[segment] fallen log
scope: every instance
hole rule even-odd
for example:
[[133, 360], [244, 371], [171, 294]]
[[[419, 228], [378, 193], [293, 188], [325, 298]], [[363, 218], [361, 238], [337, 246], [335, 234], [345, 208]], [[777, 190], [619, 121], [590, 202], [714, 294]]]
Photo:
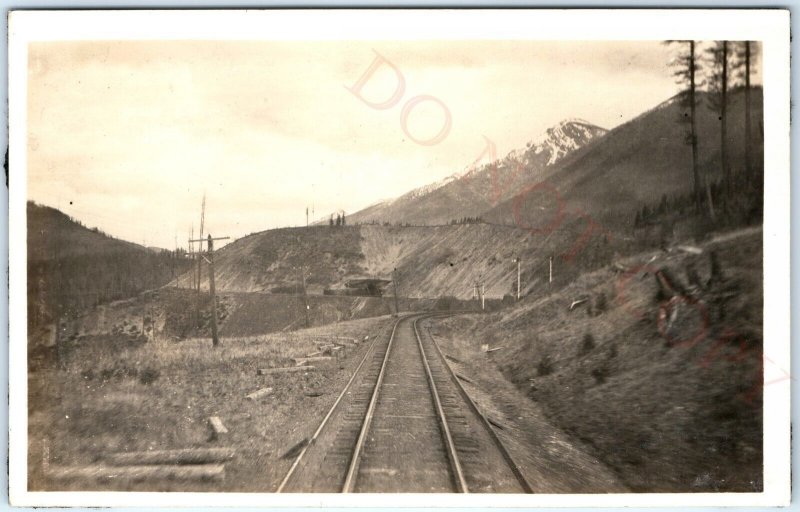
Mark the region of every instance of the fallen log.
[[245, 396], [250, 400], [256, 400], [262, 398], [271, 394], [273, 390], [271, 387], [263, 388]]
[[218, 462], [222, 462], [231, 459], [235, 456], [235, 450], [227, 448], [190, 448], [188, 449], [143, 451], [137, 452], [123, 452], [110, 454], [104, 458], [106, 463], [113, 466], [126, 466], [175, 465], [194, 465]]
[[298, 366], [302, 366], [308, 363], [312, 363], [333, 360], [332, 356], [316, 356], [312, 357], [298, 358], [294, 359], [297, 365]]
[[257, 370], [257, 375], [265, 375], [283, 373], [303, 372], [310, 371], [314, 371], [316, 367], [308, 365], [302, 366], [289, 367], [277, 368], [263, 368]]
[[133, 481], [142, 480], [204, 480], [219, 481], [224, 480], [225, 472], [225, 466], [221, 464], [207, 464], [203, 465], [174, 466], [164, 465], [113, 466], [94, 465], [74, 467], [50, 466], [46, 472], [47, 478], [59, 480], [87, 479], [100, 480], [112, 480], [116, 481], [123, 480]]

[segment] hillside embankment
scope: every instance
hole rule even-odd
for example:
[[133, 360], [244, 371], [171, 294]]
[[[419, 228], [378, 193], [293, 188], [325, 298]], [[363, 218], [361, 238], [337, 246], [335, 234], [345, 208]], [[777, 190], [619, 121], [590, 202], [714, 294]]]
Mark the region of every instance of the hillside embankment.
[[452, 344], [471, 347], [475, 365], [493, 364], [555, 424], [585, 446], [632, 490], [642, 492], [692, 492], [715, 491], [759, 492], [762, 488], [762, 344], [763, 338], [762, 237], [760, 229], [747, 229], [694, 246], [642, 253], [582, 276], [564, 288], [545, 295], [527, 298], [514, 308], [487, 315], [458, 316], [444, 321], [437, 329]]
[[[391, 226], [371, 225], [338, 227], [318, 226], [269, 230], [238, 239], [215, 254], [215, 287], [220, 292], [302, 293], [304, 272], [307, 292], [311, 295], [322, 295], [326, 289], [343, 289], [349, 279], [367, 277], [397, 280], [399, 296], [415, 298], [455, 297], [459, 299], [472, 299], [476, 283], [482, 283], [487, 298], [497, 299], [516, 294], [517, 276], [516, 258], [521, 258], [522, 294], [532, 293], [548, 280], [548, 259], [551, 254], [559, 254], [577, 245], [584, 254], [611, 253], [600, 237], [580, 238], [585, 226], [566, 221], [562, 229], [544, 234], [515, 226], [482, 223], [438, 226]], [[188, 272], [171, 282], [171, 286], [189, 287], [192, 279]], [[561, 284], [574, 276], [558, 268], [554, 278]], [[201, 289], [208, 289], [207, 269], [203, 263]], [[385, 295], [394, 294], [394, 283], [385, 288]]]

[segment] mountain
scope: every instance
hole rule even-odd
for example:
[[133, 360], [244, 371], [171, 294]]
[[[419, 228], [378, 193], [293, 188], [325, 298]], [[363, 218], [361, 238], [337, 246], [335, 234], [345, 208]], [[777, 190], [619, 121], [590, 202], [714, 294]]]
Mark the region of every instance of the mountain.
[[534, 179], [546, 169], [555, 165], [566, 156], [605, 134], [606, 130], [581, 119], [569, 119], [561, 122], [527, 144], [525, 148], [512, 151], [506, 157], [477, 168], [468, 168], [439, 181], [413, 190], [397, 198], [377, 203], [348, 216], [349, 223], [381, 223], [385, 221], [418, 225], [441, 225], [465, 217], [476, 217], [513, 195], [520, 185]]
[[[634, 216], [644, 204], [655, 208], [663, 198], [685, 197], [691, 190], [691, 149], [685, 143], [685, 126], [677, 122], [684, 112], [675, 97], [608, 132], [583, 121], [571, 120], [559, 124], [523, 149], [512, 152], [494, 166], [486, 166], [410, 192], [394, 200], [380, 203], [348, 217], [347, 227], [318, 226], [264, 231], [238, 240], [221, 249], [217, 255], [217, 288], [227, 291], [287, 292], [300, 289], [300, 267], [305, 267], [309, 293], [321, 294], [323, 289], [342, 287], [348, 279], [365, 275], [390, 279], [395, 268], [401, 295], [419, 297], [450, 295], [469, 299], [475, 280], [483, 280], [488, 297], [498, 298], [513, 291], [516, 283], [516, 257], [522, 260], [523, 293], [537, 290], [548, 280], [549, 259], [579, 249], [573, 257], [555, 259], [554, 284], [565, 283], [586, 270], [608, 264], [617, 255], [643, 250], [661, 243], [653, 236], [633, 232]], [[706, 108], [702, 94], [697, 123], [701, 174], [713, 182], [719, 178], [719, 122], [714, 113]], [[737, 173], [743, 169], [743, 98], [740, 90], [731, 92], [729, 131], [730, 164]], [[760, 136], [761, 90], [753, 89], [754, 162], [763, 162], [763, 143]], [[695, 237], [691, 230], [703, 221], [684, 213], [687, 222], [676, 221], [676, 237]], [[585, 236], [589, 218], [608, 230], [610, 242], [599, 236], [600, 230]], [[483, 222], [451, 225], [449, 221], [467, 216], [483, 218]], [[560, 212], [554, 199], [556, 192], [562, 205]]]
[[[691, 148], [686, 142], [686, 125], [677, 122], [687, 114], [676, 96], [609, 132], [594, 144], [588, 144], [570, 152], [555, 165], [549, 167], [538, 178], [548, 189], [546, 194], [531, 193], [517, 199], [509, 198], [482, 214], [487, 220], [507, 224], [534, 225], [552, 217], [554, 204], [553, 189], [558, 192], [564, 211], [580, 211], [604, 222], [607, 227], [624, 230], [630, 228], [636, 211], [646, 205], [654, 205], [664, 198], [670, 199], [691, 193], [693, 186]], [[718, 115], [707, 107], [707, 94], [699, 93], [697, 112], [698, 161], [701, 179], [713, 183], [721, 179], [720, 154], [720, 126]], [[734, 89], [729, 96], [727, 133], [728, 159], [734, 175], [744, 172], [744, 95], [742, 89]], [[763, 173], [762, 90], [754, 87], [751, 94], [753, 128], [752, 155], [756, 173]], [[761, 175], [757, 174], [750, 181], [760, 181]]]

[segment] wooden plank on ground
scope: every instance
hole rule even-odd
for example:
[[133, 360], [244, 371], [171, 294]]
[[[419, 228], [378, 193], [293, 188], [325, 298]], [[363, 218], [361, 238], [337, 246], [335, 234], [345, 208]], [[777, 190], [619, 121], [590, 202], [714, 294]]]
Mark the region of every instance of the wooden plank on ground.
[[175, 464], [202, 464], [216, 462], [221, 462], [232, 459], [235, 455], [235, 450], [228, 448], [190, 448], [186, 449], [142, 451], [138, 452], [123, 452], [110, 454], [103, 458], [107, 464], [115, 466]]
[[213, 433], [213, 436], [216, 438], [220, 436], [228, 433], [228, 429], [224, 425], [221, 419], [217, 416], [208, 417], [208, 421]]
[[315, 356], [313, 357], [299, 358], [295, 359], [297, 365], [300, 366], [306, 365], [308, 363], [312, 363], [328, 361], [333, 359], [332, 356]]
[[310, 371], [314, 371], [316, 367], [309, 365], [302, 366], [289, 367], [277, 368], [266, 368], [258, 369], [257, 372], [258, 375], [264, 375], [284, 373], [305, 372]]
[[686, 253], [698, 255], [703, 253], [702, 249], [698, 247], [689, 245], [681, 245], [676, 248]]
[[218, 481], [224, 480], [225, 468], [224, 464], [205, 464], [201, 465], [153, 465], [119, 466], [94, 465], [84, 466], [50, 466], [45, 473], [48, 478], [59, 480], [69, 480], [80, 479], [126, 481], [149, 480], [195, 480]]
[[262, 388], [250, 394], [246, 395], [246, 398], [250, 400], [256, 400], [268, 396], [272, 393], [273, 389], [270, 387]]

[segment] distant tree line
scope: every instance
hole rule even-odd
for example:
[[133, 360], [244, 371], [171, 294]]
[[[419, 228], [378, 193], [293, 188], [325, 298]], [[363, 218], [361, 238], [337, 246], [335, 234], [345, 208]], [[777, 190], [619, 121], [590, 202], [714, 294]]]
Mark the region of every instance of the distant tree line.
[[185, 250], [154, 252], [132, 249], [99, 254], [90, 254], [49, 259], [28, 260], [28, 324], [31, 329], [54, 322], [57, 318], [73, 317], [86, 309], [105, 303], [134, 296], [146, 290], [161, 287], [190, 268], [192, 262], [185, 258]]
[[344, 212], [340, 213], [342, 214], [337, 214], [335, 220], [334, 219], [333, 215], [330, 216], [329, 222], [329, 226], [345, 226], [346, 224], [346, 217]]
[[466, 216], [459, 219], [455, 219], [451, 220], [449, 224], [452, 225], [475, 224], [483, 223], [484, 221], [482, 217], [466, 217]]

